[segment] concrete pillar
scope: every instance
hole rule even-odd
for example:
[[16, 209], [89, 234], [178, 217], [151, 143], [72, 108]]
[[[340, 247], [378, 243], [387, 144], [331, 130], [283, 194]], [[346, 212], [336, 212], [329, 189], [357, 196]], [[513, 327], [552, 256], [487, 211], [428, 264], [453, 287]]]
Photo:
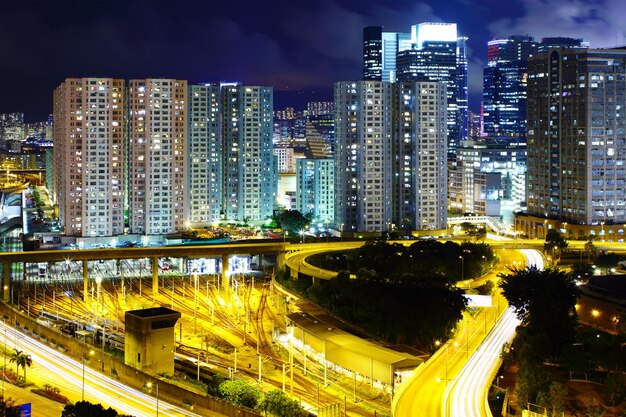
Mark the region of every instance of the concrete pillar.
[[221, 271], [222, 287], [224, 288], [228, 288], [229, 286], [229, 256], [228, 254], [224, 254], [221, 259], [222, 263], [221, 267]]
[[10, 277], [11, 263], [9, 262], [4, 262], [3, 265], [3, 300], [5, 303], [9, 301], [10, 289]]
[[296, 279], [298, 278], [298, 271], [299, 270], [291, 268], [293, 269], [290, 269], [290, 277], [295, 280]]
[[88, 265], [88, 260], [84, 258], [83, 263], [83, 300], [86, 304], [87, 303], [88, 291], [88, 280], [89, 276]]
[[158, 281], [159, 275], [159, 270], [158, 257], [153, 257], [155, 258], [151, 258], [152, 268], [152, 287], [153, 295], [158, 295], [159, 291]]
[[285, 267], [285, 261], [286, 263], [285, 256], [285, 252], [279, 252], [277, 255], [277, 261], [276, 259], [277, 266], [276, 264], [277, 269], [281, 269]]

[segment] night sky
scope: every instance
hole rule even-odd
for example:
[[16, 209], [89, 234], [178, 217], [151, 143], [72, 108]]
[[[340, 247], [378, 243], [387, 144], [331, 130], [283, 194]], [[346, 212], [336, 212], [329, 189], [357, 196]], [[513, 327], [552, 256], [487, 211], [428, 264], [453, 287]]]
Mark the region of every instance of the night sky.
[[247, 84], [273, 86], [275, 90], [275, 109], [289, 106], [301, 108], [310, 100], [332, 100], [332, 86], [334, 81], [359, 79], [362, 75], [362, 27], [369, 25], [383, 25], [385, 31], [410, 32], [410, 25], [428, 21], [457, 22], [460, 33], [469, 37], [470, 109], [479, 109], [482, 81], [482, 68], [486, 60], [486, 42], [496, 36], [527, 34], [539, 39], [546, 36], [582, 37], [594, 47], [608, 47], [625, 44], [626, 12], [622, 0], [589, 0], [585, 1], [545, 0], [506, 1], [502, 0], [427, 0], [423, 2], [400, 0], [305, 0], [134, 0], [3, 0], [0, 5], [0, 112], [24, 112], [27, 121], [45, 120], [52, 109], [52, 90], [67, 77], [98, 76], [130, 79], [155, 77], [187, 79], [192, 83], [219, 81], [241, 81]]

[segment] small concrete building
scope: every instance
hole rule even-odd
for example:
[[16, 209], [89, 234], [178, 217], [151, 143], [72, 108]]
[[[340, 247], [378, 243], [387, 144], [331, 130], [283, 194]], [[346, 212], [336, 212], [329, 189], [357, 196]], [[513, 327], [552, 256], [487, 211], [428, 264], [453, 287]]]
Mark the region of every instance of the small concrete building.
[[127, 311], [125, 315], [125, 363], [140, 370], [160, 374], [174, 375], [174, 353], [175, 349], [174, 328], [177, 320], [181, 317], [181, 313], [164, 307], [155, 307], [146, 309]]

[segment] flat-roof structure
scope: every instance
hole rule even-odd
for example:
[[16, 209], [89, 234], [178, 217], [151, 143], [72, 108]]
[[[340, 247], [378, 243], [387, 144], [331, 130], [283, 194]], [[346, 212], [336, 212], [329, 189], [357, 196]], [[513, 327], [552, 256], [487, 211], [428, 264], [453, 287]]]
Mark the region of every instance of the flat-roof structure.
[[174, 375], [174, 327], [177, 321], [181, 317], [181, 313], [164, 307], [155, 307], [146, 309], [127, 311], [125, 315], [125, 363], [138, 369], [150, 371], [159, 374]]
[[339, 367], [358, 374], [369, 379], [371, 384], [380, 383], [393, 387], [393, 383], [397, 374], [403, 371], [414, 369], [424, 361], [417, 356], [407, 353], [397, 351], [365, 339], [360, 338], [340, 329], [332, 327], [307, 313], [293, 313], [287, 316], [292, 323], [292, 336], [306, 347], [321, 355], [325, 360], [331, 362], [335, 367]]

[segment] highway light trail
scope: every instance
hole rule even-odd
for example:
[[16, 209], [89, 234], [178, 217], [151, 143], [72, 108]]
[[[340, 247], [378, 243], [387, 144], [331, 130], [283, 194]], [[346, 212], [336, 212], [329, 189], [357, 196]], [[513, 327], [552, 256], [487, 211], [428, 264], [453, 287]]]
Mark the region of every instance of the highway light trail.
[[[504, 344], [510, 342], [514, 335], [516, 328], [520, 322], [515, 315], [513, 308], [509, 307], [503, 314], [498, 322], [463, 368], [454, 382], [449, 386], [444, 395], [443, 412], [443, 417], [483, 417], [492, 415], [489, 408], [487, 400], [488, 390], [500, 364], [500, 354]], [[537, 250], [521, 250], [525, 257], [527, 265], [543, 269], [543, 259]]]
[[[82, 388], [83, 363], [74, 360], [4, 324], [0, 322], [0, 335], [7, 338], [6, 343], [11, 346], [17, 340], [18, 348], [31, 356], [34, 365], [45, 369], [55, 375], [55, 380], [51, 382], [60, 388], [62, 392], [66, 390], [79, 393], [78, 399]], [[85, 399], [90, 402], [101, 403], [106, 407], [110, 406], [125, 414], [129, 414], [138, 417], [151, 417], [155, 415], [156, 405], [156, 398], [140, 391], [126, 386], [85, 366]], [[159, 399], [159, 415], [174, 417], [195, 417], [199, 415], [182, 408], [167, 403]]]

